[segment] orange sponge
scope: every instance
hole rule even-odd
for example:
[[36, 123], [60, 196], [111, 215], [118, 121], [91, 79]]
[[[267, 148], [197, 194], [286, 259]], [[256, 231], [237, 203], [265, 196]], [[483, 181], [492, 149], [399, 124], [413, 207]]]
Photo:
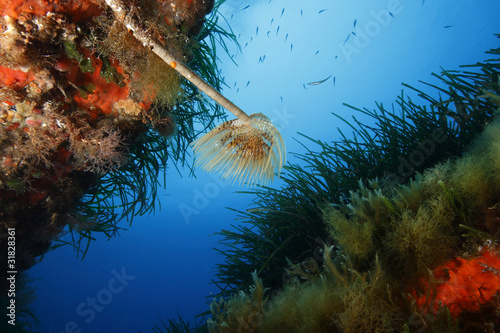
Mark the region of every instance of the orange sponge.
[[27, 13], [42, 16], [49, 12], [55, 12], [63, 14], [68, 14], [76, 22], [88, 19], [90, 17], [97, 16], [102, 13], [102, 9], [95, 0], [2, 0], [0, 4], [0, 15], [2, 16], [6, 15], [17, 19], [20, 13]]
[[445, 305], [449, 310], [451, 315], [457, 318], [463, 311], [472, 312], [480, 310], [480, 307], [490, 302], [500, 289], [500, 256], [496, 253], [485, 251], [480, 256], [469, 260], [462, 258], [457, 258], [437, 268], [434, 272], [436, 278], [442, 281], [436, 288], [436, 292], [431, 301], [425, 295], [417, 299], [417, 303], [421, 308], [425, 308], [431, 304], [431, 311], [438, 310], [440, 304]]

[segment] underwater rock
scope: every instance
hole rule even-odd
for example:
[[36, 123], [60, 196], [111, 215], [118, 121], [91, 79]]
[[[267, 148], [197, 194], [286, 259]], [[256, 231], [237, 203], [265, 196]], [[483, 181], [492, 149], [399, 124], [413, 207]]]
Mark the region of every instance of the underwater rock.
[[[488, 51], [497, 57], [475, 65], [477, 72], [443, 72], [443, 83], [449, 86], [450, 96], [456, 97], [459, 90], [463, 96], [455, 99], [451, 108], [447, 98], [438, 101], [420, 90], [413, 88], [431, 107], [411, 103], [402, 98], [396, 103], [402, 107], [402, 115], [380, 108], [384, 112], [371, 114], [376, 121], [376, 126], [367, 126], [353, 118], [359, 129], [354, 130], [363, 140], [347, 138], [329, 143], [310, 139], [321, 147], [319, 153], [308, 148], [306, 154], [297, 156], [308, 166], [289, 165], [287, 169], [287, 186], [280, 190], [270, 189], [255, 191], [257, 207], [241, 212], [245, 225], [222, 231], [225, 261], [219, 265], [217, 282], [224, 286], [211, 306], [212, 318], [207, 323], [210, 332], [253, 331], [258, 332], [497, 332], [500, 328], [500, 116], [498, 112], [500, 69], [498, 48]], [[401, 157], [432, 151], [434, 160], [422, 158], [419, 169], [394, 177], [401, 167]], [[241, 292], [248, 287], [248, 271], [250, 267], [259, 272], [258, 280], [252, 275], [254, 284], [249, 290], [270, 288], [268, 293], [257, 297]], [[435, 141], [426, 140], [430, 129], [439, 131]], [[395, 131], [397, 121], [404, 127], [401, 132]], [[401, 147], [402, 139], [415, 144]], [[255, 237], [254, 229], [259, 229], [259, 237]], [[353, 108], [366, 114], [370, 111]], [[412, 119], [412, 125], [404, 119]], [[315, 224], [322, 218], [323, 224]]]
[[[496, 172], [465, 173], [463, 169], [471, 159], [481, 171], [497, 168], [500, 157], [500, 117], [496, 117], [471, 145], [463, 156], [432, 167], [419, 176], [409, 185], [398, 185], [394, 188], [379, 188], [373, 180], [370, 190], [361, 183], [358, 191], [351, 191], [349, 204], [329, 207], [322, 212], [335, 246], [326, 246], [321, 250], [323, 258], [316, 254], [311, 263], [294, 264], [288, 259], [290, 268], [284, 270], [293, 277], [282, 288], [266, 295], [262, 279], [253, 276], [254, 286], [249, 289], [264, 291], [256, 296], [241, 292], [223, 301], [214, 301], [211, 306], [213, 318], [208, 323], [209, 332], [229, 332], [243, 330], [258, 332], [386, 332], [394, 331], [411, 332], [470, 332], [473, 326], [477, 332], [497, 332], [500, 324], [500, 247], [495, 222], [500, 221], [500, 178]], [[470, 184], [462, 188], [459, 183]]]
[[[78, 219], [73, 210], [76, 203], [103, 175], [118, 168], [126, 162], [128, 150], [147, 129], [156, 127], [161, 135], [172, 135], [176, 124], [170, 111], [176, 101], [182, 97], [179, 77], [171, 68], [130, 36], [125, 26], [115, 20], [102, 0], [6, 0], [0, 5], [0, 263], [6, 268], [7, 239], [6, 235], [8, 228], [16, 228], [16, 270], [26, 269], [35, 263], [35, 258], [47, 251], [52, 241], [69, 224], [78, 231]], [[188, 59], [189, 38], [200, 32], [205, 16], [213, 7], [213, 0], [182, 0], [169, 1], [139, 0], [126, 2], [139, 20], [147, 22], [149, 30], [182, 59]], [[6, 286], [3, 269], [0, 285], [2, 291]]]
[[212, 11], [214, 4], [214, 0], [174, 0], [170, 1], [161, 1], [160, 8], [161, 12], [164, 13], [164, 20], [168, 25], [172, 25], [181, 31], [190, 35], [196, 35], [202, 30], [205, 15]]

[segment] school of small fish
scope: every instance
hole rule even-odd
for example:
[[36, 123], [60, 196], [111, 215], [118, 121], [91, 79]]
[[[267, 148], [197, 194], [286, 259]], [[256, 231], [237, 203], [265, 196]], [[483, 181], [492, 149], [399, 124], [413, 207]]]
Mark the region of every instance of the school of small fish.
[[[336, 82], [336, 78], [333, 74], [323, 79], [302, 84], [304, 89], [307, 89], [306, 85], [309, 86], [315, 86], [320, 85], [328, 81], [333, 75], [333, 85], [335, 88]], [[272, 27], [274, 23], [284, 16], [286, 11], [283, 7], [276, 21], [274, 17], [270, 19], [269, 27], [265, 28], [266, 34], [267, 37], [271, 38]], [[352, 25], [352, 30], [347, 36], [344, 41], [342, 45], [346, 44], [352, 36], [357, 37], [357, 26], [358, 22], [355, 18]], [[324, 8], [326, 9], [321, 9], [316, 12], [315, 15], [327, 15], [328, 9]], [[266, 58], [266, 54], [262, 54], [259, 58], [257, 62], [259, 64], [263, 64]], [[289, 38], [289, 33], [286, 33], [284, 37], [284, 43], [288, 43], [287, 42]], [[250, 39], [250, 41], [245, 43], [244, 48], [246, 48], [249, 44], [253, 42], [253, 35]], [[280, 25], [277, 25], [275, 35], [277, 37], [280, 31]], [[305, 14], [305, 10], [301, 9], [300, 12], [300, 18], [303, 18]], [[247, 5], [243, 7], [242, 6], [241, 11], [244, 11], [251, 7], [251, 5]], [[294, 44], [290, 42], [290, 53], [292, 53], [294, 48]], [[259, 27], [257, 26], [255, 30], [255, 37], [257, 37], [259, 32]], [[320, 53], [320, 50], [315, 50], [314, 57]], [[452, 28], [454, 25], [447, 25], [443, 28]], [[387, 13], [393, 18], [395, 18], [392, 12]], [[425, 5], [425, 0], [422, 0], [421, 6]], [[250, 82], [249, 80], [245, 86], [245, 88], [249, 86]], [[237, 84], [235, 81], [233, 88], [236, 88]], [[283, 98], [284, 97], [280, 96], [281, 102], [283, 102]], [[338, 57], [336, 54], [334, 58], [335, 61]], [[293, 14], [286, 14], [288, 15], [294, 15]], [[237, 37], [240, 38], [241, 34]], [[269, 0], [270, 4], [272, 0]], [[231, 14], [231, 19], [233, 16]], [[239, 91], [239, 88], [236, 89]]]

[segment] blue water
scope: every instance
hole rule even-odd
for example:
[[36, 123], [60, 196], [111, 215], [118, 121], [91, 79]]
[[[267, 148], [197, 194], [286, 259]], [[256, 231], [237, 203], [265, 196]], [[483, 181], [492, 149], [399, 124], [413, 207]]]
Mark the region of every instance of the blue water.
[[[297, 132], [328, 141], [338, 138], [337, 127], [349, 132], [346, 125], [338, 121], [331, 112], [349, 118], [353, 111], [343, 106], [343, 102], [360, 107], [374, 108], [377, 100], [389, 106], [401, 91], [401, 81], [422, 88], [418, 80], [434, 82], [430, 72], [440, 72], [440, 68], [457, 69], [459, 65], [472, 63], [488, 58], [483, 52], [499, 45], [493, 34], [500, 33], [500, 0], [426, 0], [374, 0], [254, 1], [228, 0], [220, 9], [236, 35], [242, 48], [241, 53], [233, 45], [229, 51], [237, 66], [219, 49], [220, 67], [229, 87], [222, 90], [225, 95], [248, 113], [261, 112], [273, 119], [286, 141], [288, 152], [305, 152], [293, 138], [299, 138]], [[70, 247], [63, 247], [47, 254], [42, 261], [30, 270], [31, 276], [38, 279], [34, 284], [38, 292], [34, 307], [40, 321], [39, 330], [43, 332], [103, 332], [148, 332], [160, 319], [176, 318], [178, 312], [186, 321], [208, 309], [206, 297], [218, 292], [216, 285], [211, 285], [216, 263], [222, 260], [212, 248], [217, 246], [217, 237], [212, 234], [239, 222], [235, 213], [224, 208], [247, 209], [253, 197], [233, 192], [244, 188], [222, 182], [199, 169], [196, 179], [189, 177], [186, 169], [181, 177], [171, 166], [167, 172], [166, 188], [160, 191], [161, 208], [154, 215], [136, 218], [130, 228], [124, 221], [122, 227], [129, 229], [109, 241], [99, 237], [92, 245], [84, 261], [78, 260]], [[322, 84], [311, 86], [306, 84], [330, 77]], [[93, 308], [91, 299], [98, 299], [100, 303]], [[288, 154], [289, 161], [296, 163], [294, 157]], [[265, 61], [258, 62], [265, 54]], [[278, 180], [273, 186], [281, 186]]]

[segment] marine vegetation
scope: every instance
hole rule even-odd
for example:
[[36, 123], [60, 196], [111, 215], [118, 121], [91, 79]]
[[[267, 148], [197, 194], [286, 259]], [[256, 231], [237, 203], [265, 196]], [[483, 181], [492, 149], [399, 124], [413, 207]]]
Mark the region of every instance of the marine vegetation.
[[161, 325], [155, 325], [152, 329], [152, 333], [180, 333], [187, 332], [198, 333], [206, 332], [206, 328], [201, 323], [196, 326], [190, 326], [190, 322], [185, 322], [179, 314], [178, 316], [178, 320], [168, 319], [166, 322], [159, 318]]
[[[372, 118], [376, 125], [366, 125], [355, 118], [349, 123], [353, 131], [350, 135], [340, 132], [341, 140], [330, 142], [315, 140], [305, 135], [307, 153], [294, 155], [303, 163], [284, 166], [285, 186], [279, 190], [267, 187], [245, 192], [255, 196], [254, 207], [240, 213], [243, 223], [222, 231], [219, 251], [226, 261], [218, 266], [215, 283], [221, 290], [211, 306], [212, 319], [207, 322], [210, 332], [232, 332], [241, 330], [259, 332], [490, 332], [500, 330], [500, 228], [500, 119], [498, 113], [500, 90], [500, 47], [486, 52], [494, 58], [435, 75], [439, 83], [424, 83], [430, 91], [405, 85], [410, 93], [403, 93], [389, 109], [380, 103], [374, 111], [346, 106]], [[253, 290], [269, 290], [254, 296]], [[419, 96], [421, 106], [411, 95]], [[240, 291], [250, 289], [249, 295]], [[312, 142], [318, 149], [311, 148]]]
[[[111, 237], [122, 228], [117, 223], [126, 218], [130, 224], [134, 216], [150, 213], [157, 204], [158, 175], [165, 172], [167, 161], [175, 166], [185, 164], [191, 143], [202, 132], [214, 128], [217, 122], [226, 119], [220, 106], [203, 97], [196, 86], [180, 77], [176, 71], [130, 34], [127, 28], [104, 2], [96, 0], [74, 1], [9, 0], [0, 2], [0, 232], [4, 236], [9, 228], [16, 230], [16, 256], [15, 269], [20, 272], [30, 267], [49, 249], [70, 243], [83, 258], [96, 231]], [[220, 2], [205, 0], [163, 2], [146, 0], [126, 1], [138, 21], [142, 22], [162, 45], [216, 89], [222, 87], [213, 46], [235, 40], [234, 34], [218, 27], [216, 13]], [[7, 267], [7, 237], [0, 237], [1, 267]], [[3, 291], [7, 284], [4, 268], [0, 285]], [[69, 232], [73, 238], [69, 241], [59, 238]]]

